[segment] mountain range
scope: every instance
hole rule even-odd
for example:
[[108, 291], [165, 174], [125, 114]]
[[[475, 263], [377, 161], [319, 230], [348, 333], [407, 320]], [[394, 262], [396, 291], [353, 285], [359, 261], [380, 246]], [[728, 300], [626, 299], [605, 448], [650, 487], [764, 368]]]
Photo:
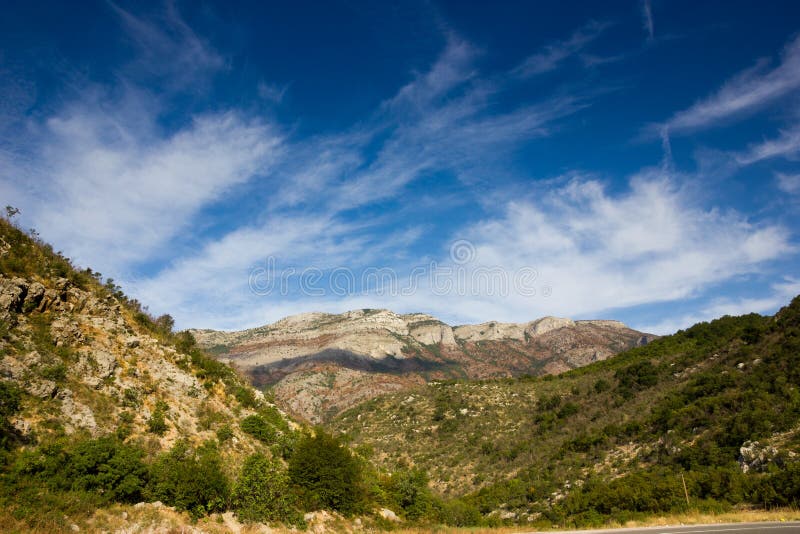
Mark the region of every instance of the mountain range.
[[271, 386], [279, 403], [292, 414], [313, 423], [322, 422], [361, 402], [385, 393], [400, 391], [436, 380], [461, 379], [479, 379], [560, 373], [608, 358], [626, 349], [647, 344], [657, 336], [639, 332], [613, 320], [573, 320], [565, 318], [545, 317], [525, 323], [488, 322], [474, 325], [451, 326], [428, 314], [398, 314], [384, 309], [359, 309], [340, 314], [308, 313], [291, 316], [262, 327], [234, 332], [191, 330], [201, 347], [244, 372], [257, 387]]

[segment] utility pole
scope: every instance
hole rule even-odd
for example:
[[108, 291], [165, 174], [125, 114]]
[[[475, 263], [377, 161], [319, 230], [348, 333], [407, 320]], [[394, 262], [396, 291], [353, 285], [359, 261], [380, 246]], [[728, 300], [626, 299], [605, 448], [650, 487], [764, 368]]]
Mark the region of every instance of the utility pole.
[[689, 496], [683, 473], [681, 473], [681, 478], [685, 495], [687, 506], [689, 508], [690, 504]]

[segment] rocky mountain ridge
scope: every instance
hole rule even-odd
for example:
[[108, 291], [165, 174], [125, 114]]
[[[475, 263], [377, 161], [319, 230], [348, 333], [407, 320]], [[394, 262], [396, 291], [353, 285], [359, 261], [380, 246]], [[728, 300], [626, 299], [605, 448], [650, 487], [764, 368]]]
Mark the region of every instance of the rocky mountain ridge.
[[647, 343], [656, 337], [629, 328], [621, 322], [608, 320], [574, 320], [565, 318], [545, 317], [524, 323], [487, 322], [474, 325], [451, 326], [428, 314], [398, 314], [389, 310], [361, 309], [338, 314], [315, 312], [291, 316], [265, 326], [237, 332], [193, 330], [193, 334], [201, 346], [249, 375], [255, 384], [274, 386], [277, 399], [294, 414], [312, 422], [320, 422], [362, 401], [386, 392], [397, 391], [429, 381], [453, 378], [481, 378], [558, 373], [609, 357], [623, 350]]
[[[199, 442], [214, 436], [215, 426], [204, 423], [202, 414], [216, 414], [215, 419], [236, 421], [242, 408], [220, 385], [208, 384], [199, 377], [189, 357], [142, 328], [115, 297], [81, 289], [67, 278], [37, 280], [24, 277], [5, 277], [0, 275], [0, 318], [4, 330], [0, 345], [0, 377], [18, 385], [26, 394], [22, 411], [12, 423], [22, 439], [54, 432], [84, 432], [96, 436], [112, 433], [124, 425], [129, 435], [139, 435], [158, 442], [158, 447], [168, 447], [181, 436], [192, 436]], [[159, 410], [164, 418], [163, 432], [148, 432], [148, 423]], [[235, 441], [243, 445], [251, 439], [240, 435]]]

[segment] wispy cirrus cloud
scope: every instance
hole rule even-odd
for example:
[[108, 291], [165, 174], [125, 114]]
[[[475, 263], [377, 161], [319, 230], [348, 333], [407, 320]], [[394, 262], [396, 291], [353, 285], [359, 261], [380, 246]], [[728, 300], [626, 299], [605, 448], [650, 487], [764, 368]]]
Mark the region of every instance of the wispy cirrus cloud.
[[226, 60], [216, 49], [192, 30], [182, 17], [174, 1], [168, 1], [151, 17], [138, 16], [109, 1], [109, 5], [120, 21], [125, 31], [137, 49], [136, 59], [126, 67], [129, 72], [137, 77], [146, 76], [154, 77], [173, 90], [198, 90], [197, 85], [203, 86], [210, 76], [226, 66]]
[[48, 239], [64, 247], [81, 263], [103, 264], [115, 271], [152, 255], [174, 236], [187, 230], [188, 221], [207, 203], [218, 200], [233, 186], [244, 183], [255, 174], [266, 171], [280, 150], [281, 136], [271, 125], [232, 113], [200, 115], [184, 128], [168, 136], [151, 135], [130, 127], [126, 118], [95, 111], [79, 106], [47, 120], [38, 141], [43, 149], [30, 155], [26, 161], [13, 161], [15, 171], [1, 181], [14, 180], [13, 174], [28, 173], [29, 187], [19, 198], [9, 198], [10, 202], [23, 207], [25, 216]]
[[534, 200], [520, 200], [507, 204], [503, 217], [490, 219], [465, 230], [460, 236], [475, 244], [477, 267], [503, 266], [510, 270], [534, 266], [540, 276], [537, 282], [553, 289], [550, 297], [515, 294], [507, 298], [484, 298], [462, 299], [457, 308], [471, 319], [488, 316], [509, 320], [514, 317], [559, 314], [595, 315], [614, 307], [624, 308], [647, 303], [672, 301], [698, 295], [711, 286], [744, 274], [758, 273], [769, 262], [794, 250], [788, 230], [778, 225], [755, 225], [739, 214], [700, 207], [679, 187], [675, 178], [661, 170], [650, 170], [633, 177], [627, 191], [614, 194], [607, 191], [604, 182], [590, 177], [578, 177]]
[[796, 195], [800, 194], [800, 174], [796, 174], [776, 173], [777, 186], [782, 191], [790, 195]]
[[765, 140], [759, 143], [752, 144], [744, 151], [735, 156], [736, 161], [742, 165], [749, 165], [764, 160], [779, 157], [794, 159], [800, 154], [800, 124], [787, 130], [782, 130], [777, 138]]
[[651, 0], [641, 0], [640, 6], [642, 17], [643, 27], [647, 33], [648, 38], [649, 42], [654, 40], [654, 22], [653, 18]]
[[528, 57], [511, 72], [515, 75], [522, 78], [528, 78], [555, 70], [565, 60], [576, 55], [599, 37], [611, 24], [604, 22], [592, 21], [576, 31], [569, 38], [545, 46], [543, 50]]
[[[394, 254], [404, 256], [401, 250], [387, 250], [410, 245], [422, 236], [420, 228], [399, 228], [396, 233], [375, 235], [371, 228], [384, 221], [372, 218], [362, 220], [344, 216], [344, 212], [401, 196], [404, 188], [428, 172], [450, 171], [463, 180], [472, 180], [484, 170], [488, 180], [508, 152], [521, 143], [551, 134], [551, 124], [589, 105], [587, 100], [572, 96], [557, 96], [542, 102], [498, 114], [489, 95], [504, 89], [480, 79], [473, 64], [474, 48], [453, 36], [428, 72], [421, 73], [380, 106], [370, 120], [340, 134], [282, 143], [283, 157], [270, 171], [278, 188], [262, 217], [268, 222], [259, 226], [244, 225], [208, 243], [198, 253], [182, 258], [150, 279], [137, 282], [136, 291], [144, 300], [195, 318], [194, 325], [242, 327], [242, 315], [231, 308], [238, 306], [252, 311], [247, 325], [278, 319], [277, 310], [286, 310], [285, 300], [269, 298], [270, 306], [250, 291], [246, 274], [269, 256], [285, 264], [328, 270], [338, 265], [356, 270], [375, 265]], [[345, 298], [315, 299], [315, 309], [385, 302], [375, 295], [349, 295]], [[218, 291], [228, 295], [225, 314], [205, 304]], [[192, 292], [187, 291], [177, 282], [192, 276]], [[433, 305], [422, 294], [412, 297], [417, 305]], [[315, 217], [304, 215], [311, 209]], [[437, 199], [439, 209], [444, 199]]]
[[645, 128], [644, 135], [658, 137], [665, 129], [673, 136], [716, 126], [721, 123], [753, 112], [788, 95], [792, 92], [800, 88], [800, 36], [787, 44], [782, 53], [780, 62], [775, 68], [768, 69], [766, 60], [760, 61], [754, 66], [742, 72], [724, 84], [717, 92], [686, 109], [678, 112], [665, 122], [651, 125]]

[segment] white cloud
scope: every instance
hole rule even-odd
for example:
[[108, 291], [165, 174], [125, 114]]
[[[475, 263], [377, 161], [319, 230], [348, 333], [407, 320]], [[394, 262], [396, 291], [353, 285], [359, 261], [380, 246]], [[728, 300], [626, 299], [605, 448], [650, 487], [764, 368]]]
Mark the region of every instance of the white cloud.
[[735, 157], [738, 163], [742, 165], [747, 165], [767, 159], [778, 157], [795, 159], [800, 153], [800, 126], [796, 126], [788, 130], [781, 131], [779, 136], [775, 139], [765, 140], [760, 143], [751, 145], [745, 152], [739, 154]]
[[651, 125], [646, 132], [654, 137], [661, 134], [665, 126], [673, 134], [684, 133], [712, 127], [724, 121], [750, 113], [783, 97], [800, 88], [800, 36], [789, 43], [783, 51], [780, 64], [771, 70], [767, 70], [765, 61], [760, 61], [753, 67], [744, 71], [727, 82], [714, 94], [675, 114], [672, 118], [661, 124]]
[[633, 178], [628, 192], [616, 195], [609, 194], [601, 182], [590, 179], [577, 179], [535, 201], [519, 201], [508, 204], [504, 217], [485, 221], [459, 235], [475, 243], [478, 266], [499, 266], [512, 271], [527, 267], [534, 267], [540, 275], [537, 285], [552, 287], [552, 296], [525, 297], [516, 293], [502, 299], [462, 299], [457, 308], [468, 319], [492, 317], [501, 320], [520, 320], [549, 314], [594, 315], [613, 308], [622, 308], [648, 303], [672, 301], [696, 295], [711, 286], [739, 275], [758, 272], [765, 262], [782, 257], [793, 250], [786, 229], [776, 226], [754, 226], [741, 215], [696, 207], [668, 177], [647, 173]]
[[281, 85], [271, 84], [261, 80], [257, 86], [257, 91], [260, 98], [277, 104], [281, 103], [288, 89], [289, 85], [287, 84]]
[[643, 331], [662, 335], [671, 334], [681, 329], [685, 329], [699, 322], [710, 321], [726, 315], [737, 316], [751, 313], [770, 314], [774, 313], [780, 308], [786, 305], [796, 296], [800, 293], [800, 281], [789, 278], [780, 283], [773, 284], [769, 295], [761, 298], [740, 298], [736, 299], [724, 298], [716, 299], [704, 306], [696, 313], [686, 314], [649, 325], [636, 325]]
[[650, 40], [651, 42], [654, 38], [654, 23], [653, 19], [651, 1], [649, 0], [641, 0], [641, 10], [643, 21], [643, 27], [647, 32], [649, 41]]
[[777, 184], [779, 189], [784, 192], [791, 195], [800, 194], [800, 175], [796, 174], [792, 174], [776, 173]]
[[513, 74], [523, 78], [527, 78], [555, 70], [563, 61], [575, 55], [600, 36], [604, 30], [608, 27], [607, 23], [592, 22], [575, 31], [568, 39], [547, 45], [544, 50], [528, 57], [518, 66], [514, 69]]
[[126, 33], [137, 47], [138, 53], [136, 60], [126, 67], [137, 75], [149, 75], [161, 80], [172, 89], [186, 89], [197, 90], [197, 85], [205, 83], [210, 76], [226, 66], [225, 59], [208, 43], [197, 35], [182, 18], [174, 1], [166, 1], [163, 10], [151, 18], [137, 16], [111, 2], [109, 4], [120, 20]]
[[[155, 132], [152, 115], [142, 114], [137, 107], [131, 116], [127, 110], [117, 114], [107, 109], [116, 103], [78, 104], [45, 122], [36, 141], [40, 149], [21, 161], [17, 159], [0, 177], [0, 182], [11, 191], [8, 200], [22, 209], [25, 216], [46, 238], [68, 251], [79, 263], [100, 266], [115, 272], [149, 257], [178, 233], [187, 231], [189, 221], [204, 205], [220, 199], [231, 187], [249, 180], [256, 173], [265, 172], [280, 150], [281, 137], [272, 126], [256, 120], [247, 120], [235, 113], [227, 113], [198, 116], [182, 129], [166, 137]], [[21, 172], [27, 176], [28, 188], [21, 188], [17, 185]]]

